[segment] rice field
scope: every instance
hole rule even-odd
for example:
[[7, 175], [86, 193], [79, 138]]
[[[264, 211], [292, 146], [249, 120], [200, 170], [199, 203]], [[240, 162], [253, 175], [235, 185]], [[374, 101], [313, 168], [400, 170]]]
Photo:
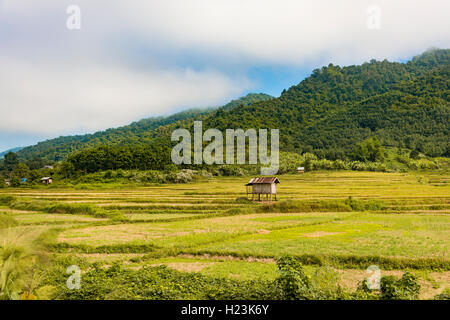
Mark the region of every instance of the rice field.
[[[342, 201], [351, 197], [358, 200], [376, 200], [383, 204], [382, 210], [332, 210], [284, 212], [258, 210], [264, 205], [245, 201], [245, 184], [251, 177], [218, 177], [187, 184], [143, 186], [127, 186], [119, 188], [67, 189], [7, 189], [0, 191], [0, 196], [10, 195], [23, 204], [19, 206], [4, 203], [0, 208], [0, 213], [7, 213], [19, 223], [14, 227], [0, 230], [0, 242], [12, 235], [27, 245], [45, 244], [48, 250], [58, 256], [73, 255], [90, 261], [108, 264], [118, 262], [129, 268], [140, 268], [145, 265], [163, 265], [185, 272], [198, 272], [208, 276], [241, 279], [272, 279], [277, 276], [275, 260], [280, 254], [289, 254], [299, 257], [308, 269], [321, 265], [330, 265], [340, 273], [342, 286], [353, 287], [366, 276], [365, 269], [372, 264], [378, 265], [384, 274], [399, 274], [408, 269], [420, 277], [423, 287], [421, 298], [429, 298], [450, 286], [449, 232], [450, 228], [450, 175], [440, 172], [400, 173], [354, 172], [334, 172], [316, 172], [299, 175], [279, 175], [281, 183], [277, 186], [279, 202], [287, 201]], [[115, 218], [86, 213], [79, 209], [76, 213], [52, 212], [42, 209], [44, 203], [65, 204], [69, 206], [91, 206], [106, 213], [113, 212]]]

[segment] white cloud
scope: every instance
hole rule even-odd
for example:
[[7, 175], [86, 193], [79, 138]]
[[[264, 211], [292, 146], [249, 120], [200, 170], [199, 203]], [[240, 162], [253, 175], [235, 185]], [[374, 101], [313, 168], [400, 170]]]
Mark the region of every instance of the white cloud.
[[[254, 66], [319, 66], [324, 63], [355, 64], [372, 58], [391, 59], [405, 58], [432, 46], [450, 47], [450, 2], [438, 0], [421, 1], [403, 0], [321, 0], [169, 0], [165, 1], [149, 0], [122, 1], [90, 0], [65, 1], [43, 0], [32, 3], [26, 0], [2, 0], [0, 7], [0, 131], [21, 131], [37, 133], [55, 134], [79, 130], [93, 131], [123, 124], [149, 115], [166, 114], [185, 106], [204, 106], [221, 104], [251, 88], [252, 84], [245, 76], [245, 69]], [[81, 7], [81, 31], [66, 30], [66, 7], [75, 3]], [[379, 5], [381, 10], [381, 30], [368, 30], [366, 26], [368, 5]]]
[[246, 80], [234, 82], [219, 73], [211, 71], [198, 72], [188, 69], [176, 70], [154, 70], [143, 72], [136, 72], [125, 69], [100, 67], [95, 65], [36, 65], [1, 59], [0, 70], [14, 70], [14, 73], [0, 73], [0, 96], [3, 102], [1, 106], [0, 129], [13, 131], [19, 129], [23, 132], [45, 133], [66, 132], [75, 130], [82, 131], [91, 131], [126, 124], [134, 120], [154, 115], [166, 114], [181, 106], [197, 106], [202, 107], [222, 103], [230, 96], [235, 96], [241, 93], [242, 87], [249, 87]]
[[[197, 49], [216, 54], [237, 56], [241, 59], [265, 63], [301, 65], [308, 61], [320, 59], [332, 59], [344, 63], [376, 57], [385, 58], [395, 58], [421, 51], [430, 46], [449, 46], [450, 42], [450, 1], [432, 0], [424, 2], [420, 0], [375, 0], [371, 1], [351, 0], [215, 0], [173, 0], [169, 1], [147, 0], [134, 2], [132, 6], [121, 3], [113, 7], [111, 12], [120, 12], [119, 16], [130, 28], [141, 31], [142, 36], [167, 42], [176, 48]], [[369, 30], [366, 25], [368, 17], [367, 8], [374, 5], [379, 6], [381, 11], [381, 28], [377, 30]]]

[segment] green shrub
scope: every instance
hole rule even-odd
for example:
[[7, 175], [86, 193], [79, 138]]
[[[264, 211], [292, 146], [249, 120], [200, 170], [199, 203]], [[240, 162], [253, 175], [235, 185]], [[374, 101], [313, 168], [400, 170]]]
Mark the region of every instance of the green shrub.
[[411, 151], [409, 155], [409, 156], [411, 159], [415, 159], [416, 160], [420, 158], [420, 154], [418, 150], [415, 149]]
[[277, 258], [277, 263], [279, 276], [275, 281], [281, 289], [283, 293], [283, 299], [292, 300], [327, 300], [350, 299], [353, 297], [339, 286], [339, 275], [329, 266], [323, 266], [316, 268], [313, 274], [309, 275], [305, 270], [299, 260], [289, 255], [285, 255]]
[[408, 272], [407, 272], [399, 279], [393, 276], [385, 276], [381, 278], [380, 287], [381, 285], [381, 298], [388, 300], [413, 300], [418, 298], [420, 291], [420, 285], [417, 280], [416, 276]]
[[10, 180], [10, 186], [16, 188], [21, 186], [22, 184], [20, 178], [19, 178], [16, 176], [12, 176]]
[[245, 175], [245, 173], [243, 169], [239, 166], [235, 165], [219, 165], [221, 166], [217, 166], [216, 171], [215, 169], [216, 175], [223, 176], [241, 176]]
[[302, 265], [298, 261], [292, 257], [287, 255], [283, 255], [277, 259], [277, 265], [279, 274], [280, 274], [276, 281], [277, 281], [283, 292], [283, 298], [289, 300], [307, 299], [309, 295], [308, 292], [311, 285], [311, 281], [309, 276], [305, 272]]
[[68, 290], [65, 284], [66, 279], [65, 268], [74, 262], [68, 261], [54, 267], [58, 271], [46, 272], [46, 284], [52, 284], [56, 286], [58, 297], [62, 299], [77, 300], [135, 299], [144, 300], [205, 299], [236, 300], [264, 300], [281, 298], [281, 292], [274, 282], [261, 280], [245, 281], [209, 277], [196, 273], [186, 273], [173, 270], [163, 266], [154, 267], [146, 266], [138, 270], [123, 269], [119, 264], [113, 264], [110, 268], [105, 268], [99, 264], [93, 264], [83, 275], [81, 288], [77, 290]]
[[383, 201], [379, 200], [358, 200], [354, 199], [350, 196], [349, 198], [345, 200], [345, 203], [349, 206], [350, 206], [353, 211], [366, 211], [370, 210], [373, 211], [377, 211], [382, 210], [386, 208], [386, 204]]

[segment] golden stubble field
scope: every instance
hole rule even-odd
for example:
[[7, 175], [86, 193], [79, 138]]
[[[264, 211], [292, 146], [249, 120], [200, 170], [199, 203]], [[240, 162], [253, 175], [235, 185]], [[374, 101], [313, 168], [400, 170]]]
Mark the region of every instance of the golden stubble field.
[[[59, 255], [77, 255], [91, 262], [98, 261], [106, 265], [118, 261], [128, 268], [136, 269], [146, 265], [166, 265], [171, 268], [187, 272], [199, 272], [212, 277], [229, 277], [239, 279], [271, 279], [277, 276], [274, 258], [285, 253], [302, 257], [308, 268], [314, 268], [317, 262], [329, 264], [339, 272], [342, 285], [353, 288], [366, 276], [365, 269], [371, 264], [379, 265], [383, 274], [399, 274], [408, 269], [420, 277], [423, 288], [421, 298], [429, 298], [450, 286], [450, 272], [449, 267], [450, 195], [449, 174], [436, 172], [424, 173], [322, 172], [279, 176], [278, 195], [279, 201], [323, 201], [325, 207], [318, 211], [299, 212], [259, 212], [258, 208], [264, 205], [249, 203], [239, 198], [245, 197], [245, 184], [251, 177], [223, 177], [177, 185], [133, 186], [89, 190], [52, 188], [46, 189], [7, 189], [0, 191], [0, 196], [10, 195], [15, 197], [15, 202], [1, 205], [0, 211], [12, 216], [18, 223], [15, 227], [0, 229], [0, 241], [12, 238], [31, 247], [42, 241], [50, 252]], [[351, 197], [360, 200], [378, 200], [384, 204], [383, 210], [345, 211], [326, 210], [326, 203]], [[49, 204], [64, 204], [66, 209], [53, 212], [43, 208]], [[82, 210], [89, 207], [100, 210], [105, 216]], [[78, 208], [68, 213], [67, 208]]]

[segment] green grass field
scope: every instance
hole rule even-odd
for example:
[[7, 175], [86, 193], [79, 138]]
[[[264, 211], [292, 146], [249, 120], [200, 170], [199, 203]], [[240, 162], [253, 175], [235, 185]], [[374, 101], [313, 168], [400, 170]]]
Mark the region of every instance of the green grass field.
[[[138, 269], [145, 265], [163, 265], [185, 272], [198, 272], [208, 276], [238, 279], [274, 279], [277, 275], [275, 259], [285, 253], [298, 257], [311, 270], [320, 265], [330, 265], [341, 275], [341, 285], [353, 288], [366, 276], [365, 269], [372, 264], [378, 265], [384, 274], [399, 274], [408, 269], [420, 277], [422, 285], [421, 298], [430, 298], [450, 286], [449, 234], [450, 228], [450, 175], [438, 171], [414, 173], [351, 172], [340, 171], [278, 176], [281, 182], [278, 186], [278, 207], [252, 203], [239, 199], [245, 196], [245, 184], [251, 177], [214, 178], [193, 183], [144, 187], [98, 188], [88, 190], [51, 188], [47, 189], [5, 189], [0, 192], [0, 198], [9, 195], [16, 197], [13, 201], [2, 201], [0, 212], [15, 219], [17, 224], [9, 228], [0, 229], [0, 242], [12, 237], [29, 246], [43, 244], [56, 256], [74, 255], [90, 262], [98, 262], [108, 265], [117, 261], [127, 268]], [[346, 210], [343, 204], [348, 197], [368, 203], [373, 199], [383, 206], [362, 210], [354, 209]], [[292, 199], [299, 209], [282, 210], [281, 202]], [[48, 209], [55, 204], [61, 205], [56, 209]], [[310, 206], [319, 201], [320, 205]]]

